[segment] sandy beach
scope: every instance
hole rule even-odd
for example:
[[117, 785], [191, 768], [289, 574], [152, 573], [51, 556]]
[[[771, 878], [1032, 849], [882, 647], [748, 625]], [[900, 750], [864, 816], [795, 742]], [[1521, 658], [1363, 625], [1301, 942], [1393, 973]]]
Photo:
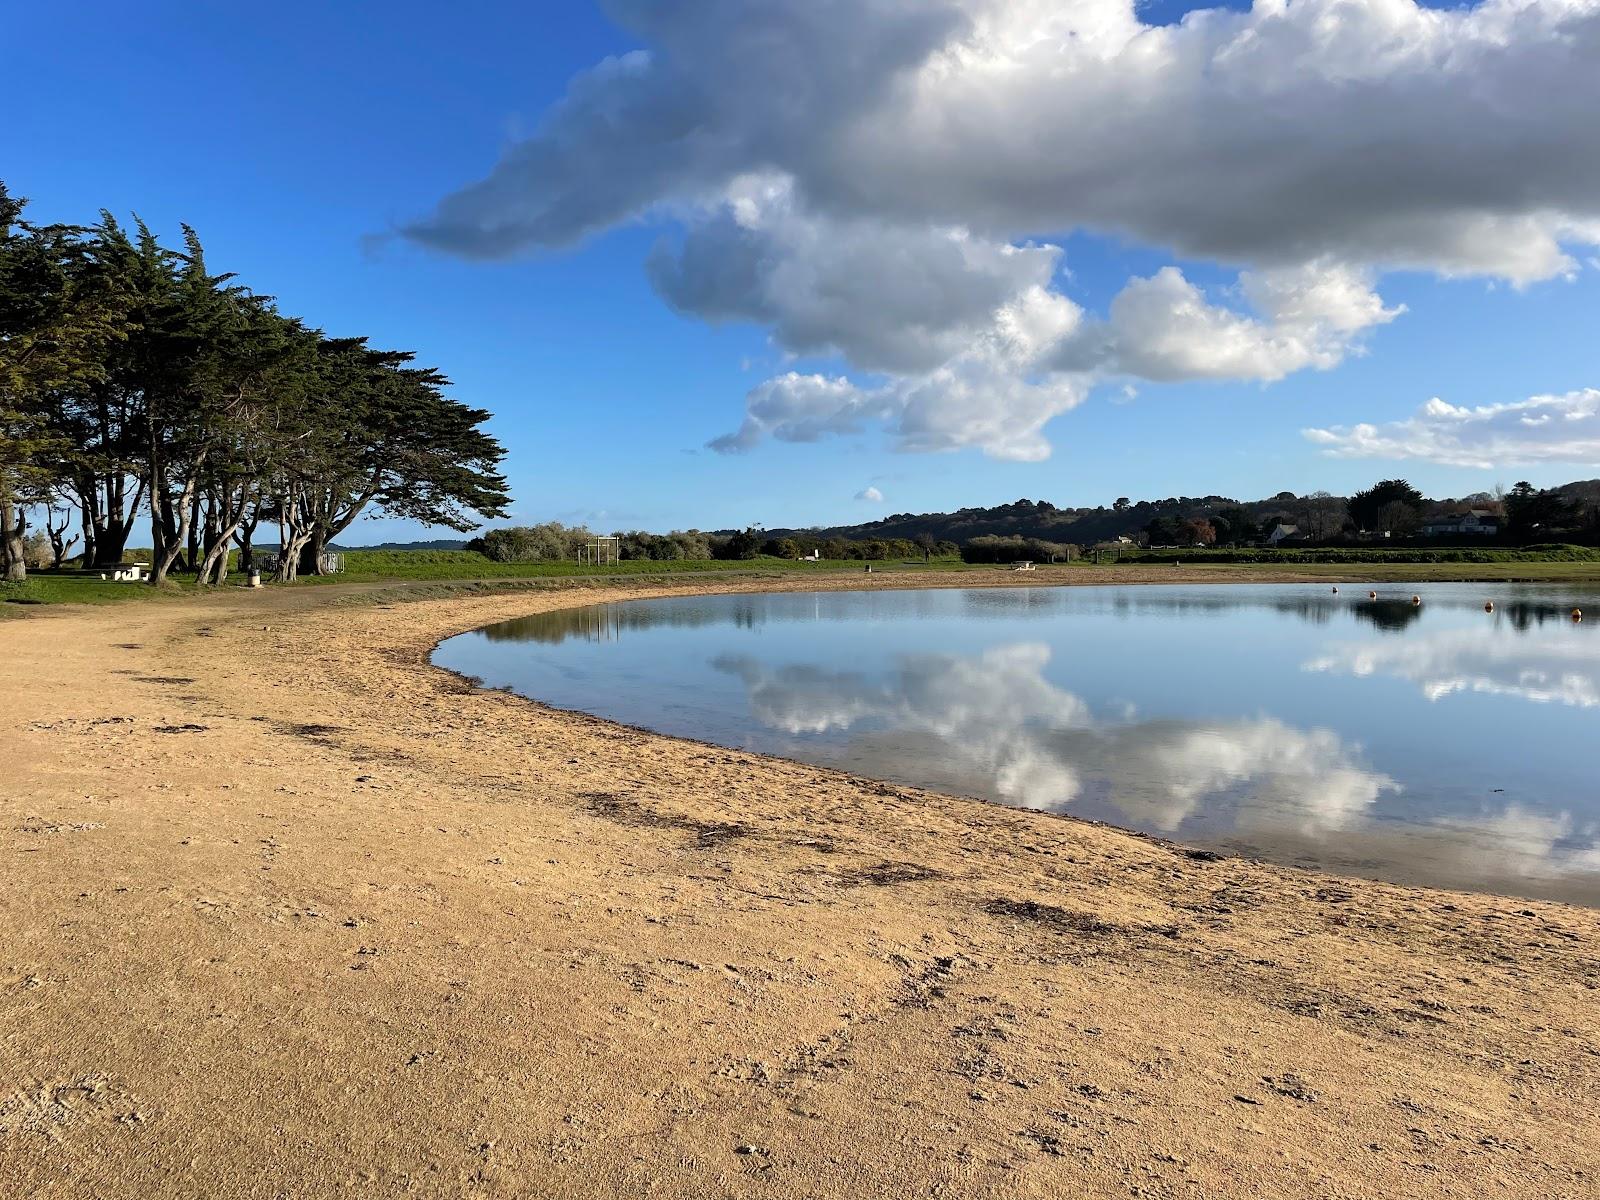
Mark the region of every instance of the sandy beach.
[[[0, 1197], [1126, 1197], [1595, 1197], [1600, 1186], [1600, 912], [1574, 906], [1371, 883], [1202, 855], [1117, 831], [658, 736], [479, 690], [427, 664], [430, 648], [448, 634], [529, 612], [674, 590], [799, 589], [804, 581], [702, 581], [679, 587], [629, 585], [456, 594], [403, 602], [384, 593], [325, 587], [47, 612], [0, 623], [5, 686], [0, 748]], [[999, 574], [849, 580], [880, 587], [1015, 583]], [[1184, 573], [1145, 568], [1139, 580], [1179, 580]]]

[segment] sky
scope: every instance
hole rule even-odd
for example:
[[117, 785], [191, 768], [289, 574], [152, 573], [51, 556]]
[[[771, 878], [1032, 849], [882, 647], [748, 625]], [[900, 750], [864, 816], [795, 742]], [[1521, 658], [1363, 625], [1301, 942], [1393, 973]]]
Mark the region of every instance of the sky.
[[[0, 28], [0, 70], [13, 113], [0, 132], [0, 176], [39, 219], [92, 221], [100, 208], [201, 232], [210, 262], [327, 332], [412, 351], [450, 376], [459, 399], [493, 411], [519, 524], [552, 519], [610, 529], [827, 525], [1035, 497], [1069, 507], [1144, 497], [1350, 490], [1401, 474], [1435, 497], [1600, 475], [1600, 0], [1496, 0], [1474, 6], [1420, 7], [1407, 0], [1273, 0], [1229, 10], [1110, 0], [652, 0], [424, 3], [115, 4], [86, 0], [70, 6], [10, 5]], [[348, 544], [428, 536], [419, 526], [377, 519], [346, 534]]]

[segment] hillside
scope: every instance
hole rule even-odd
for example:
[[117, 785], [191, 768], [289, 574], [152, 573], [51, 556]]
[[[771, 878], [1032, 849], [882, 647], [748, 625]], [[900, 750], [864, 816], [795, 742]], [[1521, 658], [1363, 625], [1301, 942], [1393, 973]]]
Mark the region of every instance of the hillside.
[[805, 530], [769, 530], [771, 536], [790, 536], [801, 533], [850, 539], [913, 538], [923, 534], [960, 543], [981, 535], [1018, 535], [1060, 542], [1088, 544], [1142, 531], [1153, 519], [1210, 516], [1229, 509], [1242, 508], [1255, 522], [1281, 515], [1292, 520], [1293, 512], [1282, 499], [1245, 503], [1227, 497], [1214, 495], [1202, 497], [1180, 497], [1124, 504], [1118, 507], [1062, 508], [1047, 501], [1022, 499], [991, 508], [964, 508], [951, 513], [895, 514], [864, 524]]
[[[1313, 528], [1331, 513], [1341, 513], [1348, 498], [1319, 493], [1303, 496], [1285, 491], [1263, 500], [1241, 501], [1225, 496], [1179, 497], [1133, 502], [1123, 499], [1112, 506], [1064, 508], [1047, 501], [1022, 499], [990, 508], [965, 508], [947, 513], [899, 513], [857, 525], [804, 529], [768, 529], [769, 536], [780, 537], [802, 534], [850, 539], [913, 538], [923, 534], [960, 543], [982, 535], [1015, 535], [1085, 545], [1140, 533], [1156, 519], [1214, 518], [1227, 512], [1240, 512], [1257, 526], [1280, 522]], [[1565, 498], [1589, 506], [1600, 504], [1600, 479], [1568, 482], [1550, 490]], [[1469, 505], [1493, 500], [1487, 492], [1433, 502], [1444, 507]]]

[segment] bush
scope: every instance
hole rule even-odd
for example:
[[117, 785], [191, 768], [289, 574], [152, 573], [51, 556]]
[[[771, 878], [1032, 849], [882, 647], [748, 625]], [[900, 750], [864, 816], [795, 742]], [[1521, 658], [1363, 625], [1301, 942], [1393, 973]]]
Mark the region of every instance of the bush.
[[534, 526], [512, 527], [490, 530], [467, 544], [466, 550], [479, 552], [494, 562], [510, 563], [575, 560], [581, 547], [594, 538], [586, 528], [565, 526], [556, 521]]
[[719, 539], [713, 539], [711, 543], [711, 558], [722, 560], [749, 560], [757, 558], [760, 554], [763, 540], [753, 527]]
[[1076, 556], [1076, 547], [1044, 540], [1013, 535], [1009, 536], [985, 535], [971, 539], [961, 547], [961, 558], [968, 563], [1009, 563], [1024, 560], [1045, 562], [1058, 561], [1072, 561]]

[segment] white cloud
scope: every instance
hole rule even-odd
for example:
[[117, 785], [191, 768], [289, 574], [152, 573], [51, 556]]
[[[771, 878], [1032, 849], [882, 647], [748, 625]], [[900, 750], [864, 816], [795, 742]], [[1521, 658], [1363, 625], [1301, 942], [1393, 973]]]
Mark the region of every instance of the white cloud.
[[1063, 348], [1062, 365], [1096, 366], [1105, 372], [1157, 381], [1196, 379], [1275, 380], [1305, 368], [1327, 369], [1338, 364], [1367, 329], [1393, 320], [1403, 309], [1385, 307], [1366, 273], [1336, 262], [1320, 262], [1242, 273], [1238, 285], [1257, 317], [1208, 303], [1202, 292], [1175, 267], [1165, 267], [1152, 277], [1132, 280], [1112, 301], [1109, 320]]
[[[1240, 291], [1252, 305], [1253, 315], [1212, 303], [1174, 267], [1132, 282], [1114, 299], [1107, 320], [1090, 320], [1071, 299], [1040, 284], [1030, 284], [988, 315], [981, 330], [968, 318], [957, 342], [964, 348], [931, 370], [894, 376], [866, 388], [837, 377], [822, 392], [820, 377], [781, 376], [751, 390], [741, 430], [710, 443], [722, 451], [750, 449], [766, 433], [784, 440], [812, 440], [832, 434], [857, 433], [874, 415], [887, 422], [899, 449], [926, 452], [975, 447], [1000, 460], [1039, 461], [1051, 454], [1043, 429], [1049, 421], [1081, 403], [1095, 383], [1107, 378], [1276, 380], [1298, 369], [1329, 369], [1359, 347], [1359, 338], [1369, 327], [1392, 320], [1402, 310], [1386, 307], [1360, 272], [1340, 264], [1318, 263], [1241, 274]], [[885, 309], [866, 304], [848, 324], [864, 334]], [[856, 305], [840, 303], [835, 310], [841, 318], [857, 311]]]
[[653, 284], [676, 309], [713, 321], [744, 320], [769, 325], [776, 343], [791, 354], [841, 354], [858, 368], [906, 373], [931, 370], [945, 363], [994, 327], [997, 313], [1028, 291], [1048, 286], [1062, 252], [1052, 245], [1022, 245], [975, 237], [963, 228], [899, 225], [872, 218], [834, 219], [801, 210], [788, 180], [772, 176], [737, 179], [719, 203], [694, 216], [680, 244], [658, 243], [647, 264]]
[[1522, 401], [1472, 408], [1455, 406], [1435, 397], [1408, 420], [1379, 425], [1305, 429], [1304, 436], [1333, 457], [1352, 458], [1416, 459], [1445, 465], [1484, 468], [1554, 462], [1588, 465], [1600, 464], [1600, 389], [1589, 388], [1560, 395], [1542, 395]]
[[[790, 354], [837, 354], [876, 378], [850, 386], [819, 423], [820, 389], [803, 398], [787, 375], [755, 389], [746, 426], [717, 445], [747, 448], [763, 435], [818, 437], [885, 422], [904, 450], [976, 446], [1004, 458], [1045, 457], [1044, 427], [1102, 378], [1268, 380], [1337, 364], [1367, 331], [1394, 318], [1373, 286], [1384, 269], [1407, 268], [1528, 283], [1575, 272], [1577, 255], [1600, 239], [1600, 0], [1488, 0], [1468, 10], [1439, 10], [1400, 0], [1259, 0], [1249, 11], [1197, 10], [1177, 26], [1147, 27], [1127, 0], [614, 0], [608, 10], [648, 49], [607, 60], [575, 80], [565, 98], [481, 181], [458, 190], [405, 232], [418, 241], [475, 258], [564, 245], [635, 219], [672, 220], [684, 229], [653, 252], [648, 269], [659, 292], [678, 309], [711, 320], [757, 321]], [[1238, 269], [1239, 305], [1213, 304], [1173, 267], [1130, 282], [1102, 321], [1088, 318], [1055, 287], [1062, 251], [1038, 235], [1093, 230]], [[1050, 309], [1053, 321], [1028, 348], [1001, 346], [1018, 317]]]
[[1600, 72], [1600, 7], [1591, 0], [1496, 0], [1448, 12], [1400, 0], [1264, 0], [1248, 11], [1197, 10], [1179, 26], [1146, 27], [1126, 0], [614, 0], [608, 10], [649, 49], [608, 60], [576, 79], [566, 96], [485, 179], [450, 196], [411, 235], [460, 252], [493, 257], [531, 246], [560, 245], [668, 204], [722, 193], [734, 179], [761, 171], [787, 175], [817, 211], [924, 225], [973, 227], [1009, 239], [1042, 229], [1114, 230], [1188, 255], [1237, 262], [1299, 263], [1324, 255], [1529, 281], [1571, 269], [1561, 240], [1600, 242]]
[[790, 372], [762, 382], [746, 396], [746, 418], [738, 431], [713, 440], [710, 447], [721, 452], [741, 452], [751, 448], [766, 435], [793, 442], [812, 442], [828, 435], [859, 432], [865, 421], [887, 414], [890, 406], [885, 397], [860, 389], [847, 378]]
[[874, 504], [884, 502], [884, 496], [880, 489], [870, 485], [856, 494], [855, 499]]

